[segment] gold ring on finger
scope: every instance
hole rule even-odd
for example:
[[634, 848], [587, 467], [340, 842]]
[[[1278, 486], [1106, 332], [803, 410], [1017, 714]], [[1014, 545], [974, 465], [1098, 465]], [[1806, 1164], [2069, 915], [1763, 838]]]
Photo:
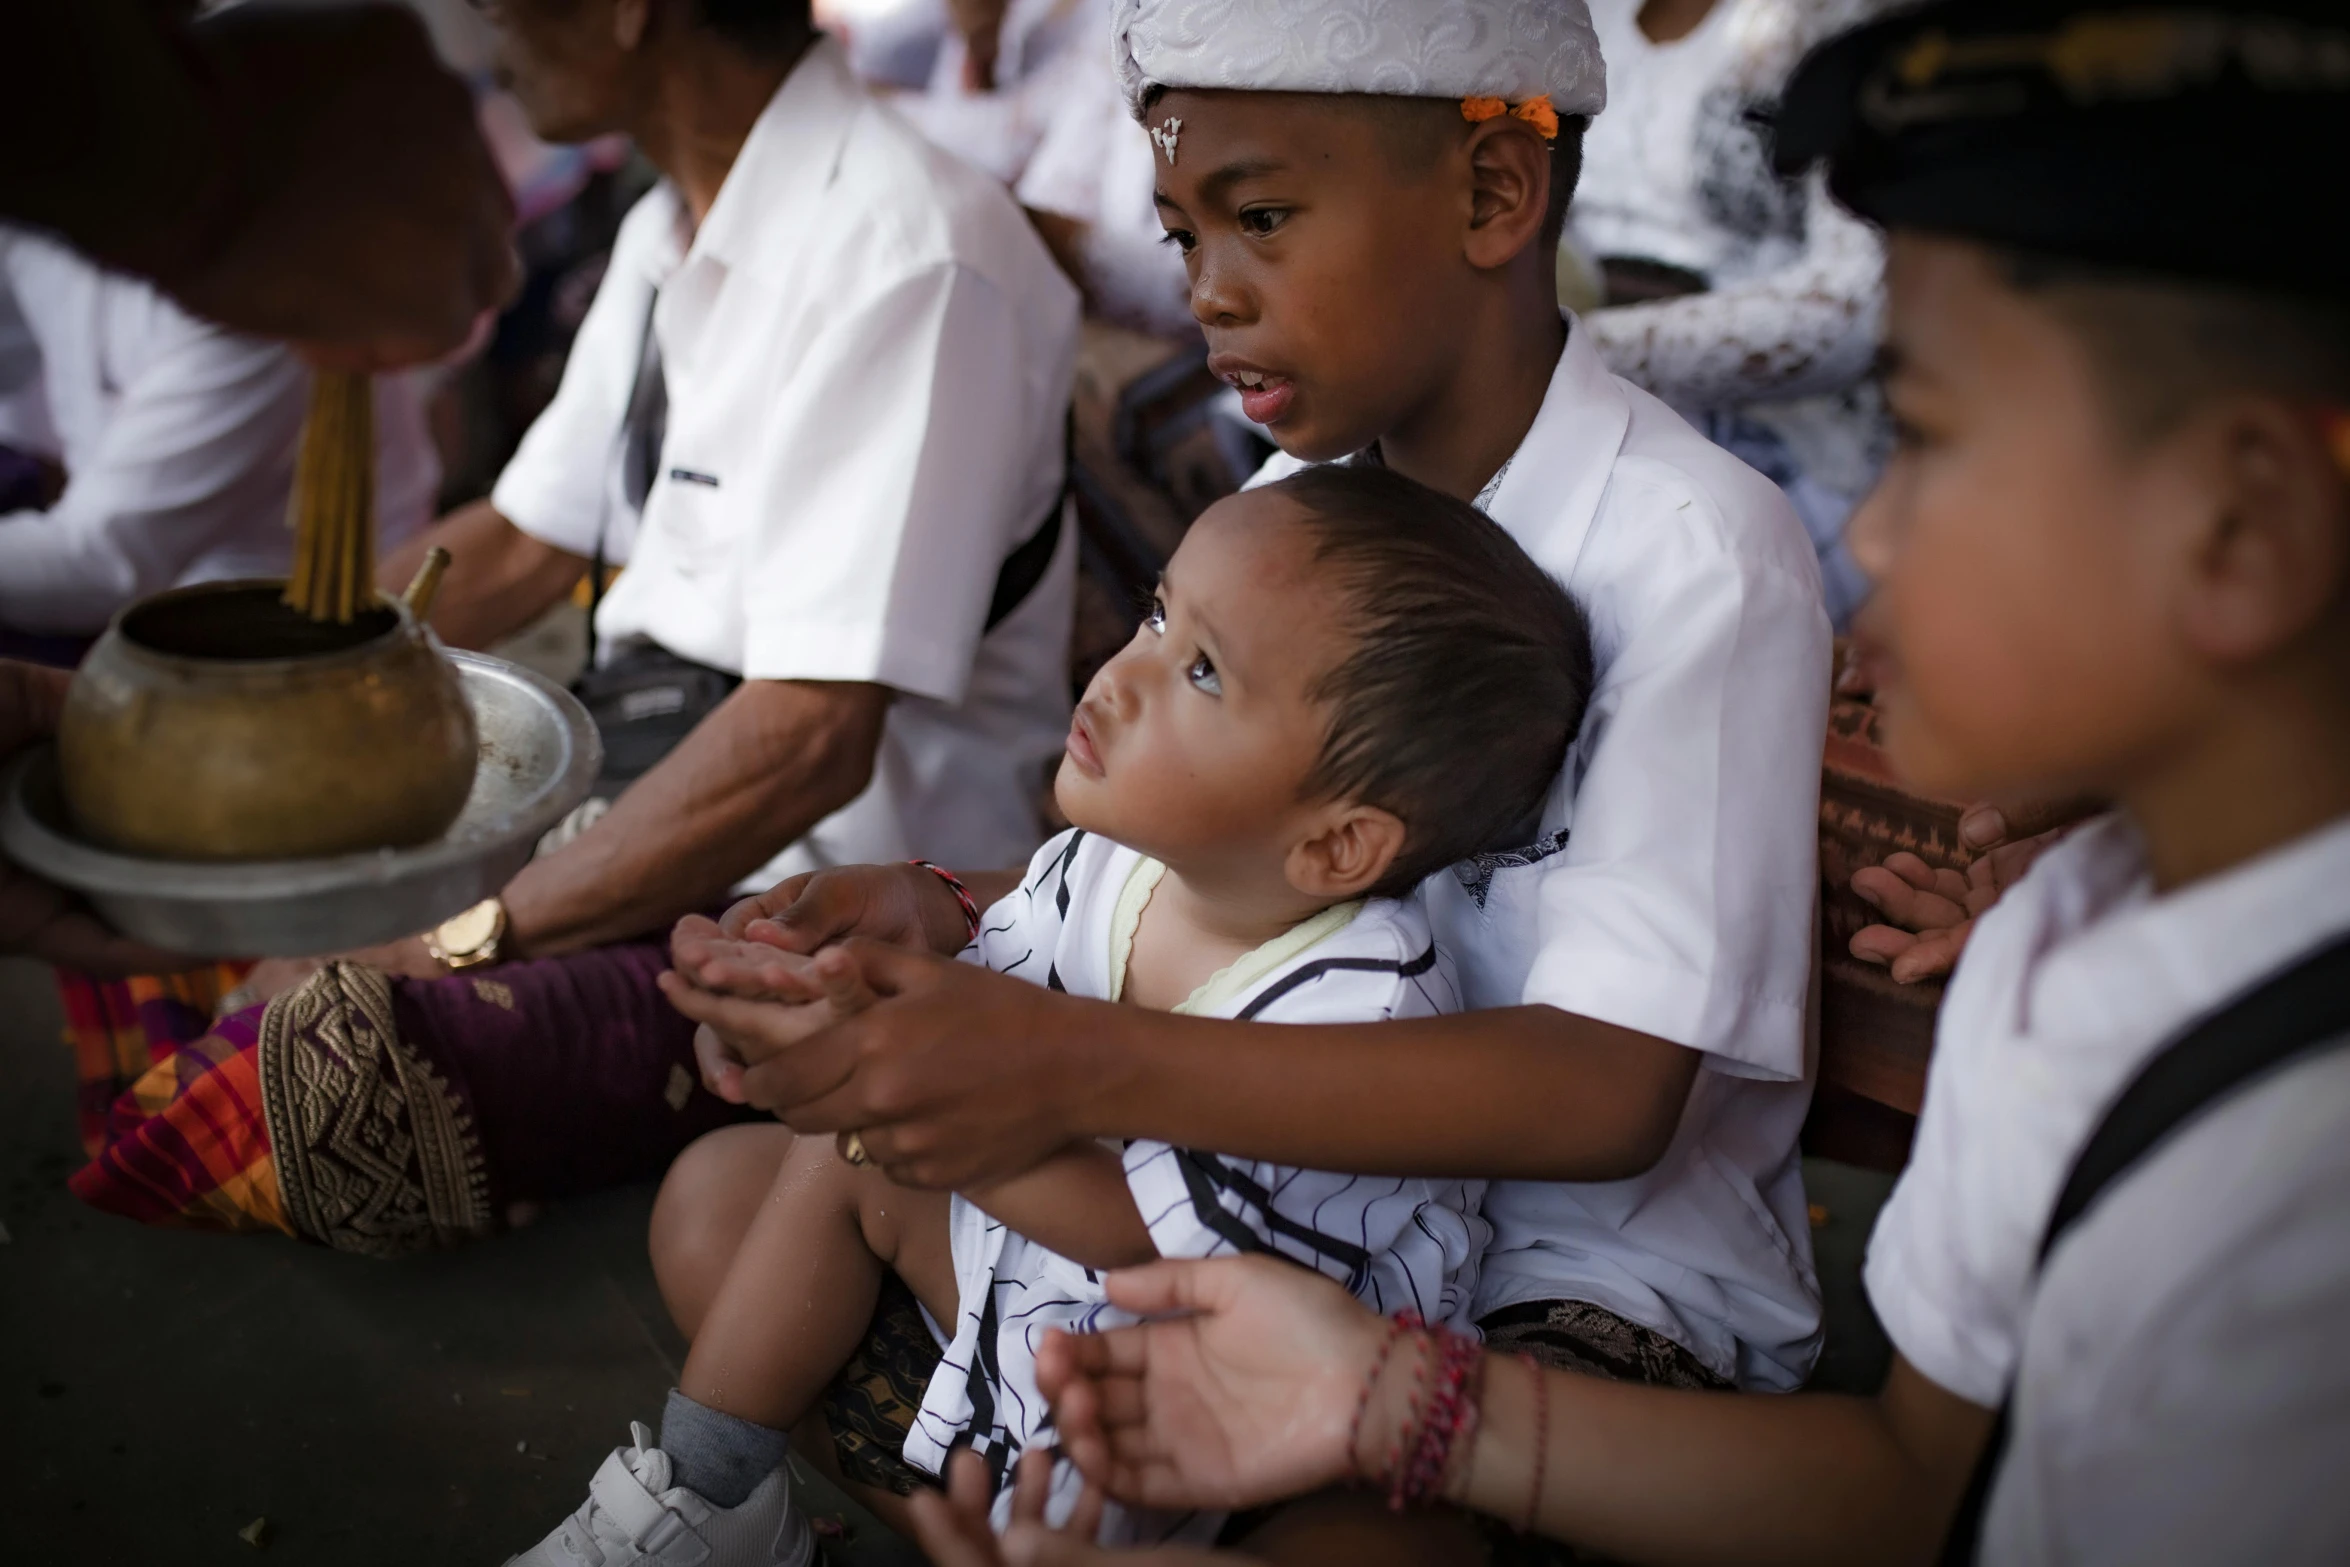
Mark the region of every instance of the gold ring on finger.
[[841, 1148], [842, 1157], [852, 1166], [865, 1167], [871, 1163], [870, 1157], [866, 1149], [860, 1132], [852, 1131], [847, 1133]]

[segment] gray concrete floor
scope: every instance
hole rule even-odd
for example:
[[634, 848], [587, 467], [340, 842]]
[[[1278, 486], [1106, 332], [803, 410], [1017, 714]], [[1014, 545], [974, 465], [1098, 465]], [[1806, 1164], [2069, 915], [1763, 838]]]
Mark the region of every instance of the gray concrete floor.
[[[531, 1228], [475, 1249], [394, 1263], [371, 1262], [275, 1239], [147, 1230], [85, 1210], [62, 1187], [78, 1160], [69, 1064], [46, 971], [10, 960], [0, 973], [0, 1224], [0, 1559], [140, 1567], [253, 1563], [239, 1530], [267, 1518], [266, 1560], [289, 1567], [494, 1563], [540, 1536], [581, 1500], [590, 1474], [633, 1419], [654, 1420], [684, 1351], [656, 1296], [642, 1244], [651, 1192], [640, 1188], [555, 1208]], [[1856, 1288], [1859, 1250], [1887, 1182], [1862, 1172], [1815, 1164], [1812, 1196], [1829, 1214], [1818, 1234], [1832, 1330], [1821, 1385], [1857, 1390], [1875, 1386], [1885, 1353]], [[835, 1563], [895, 1567], [919, 1556], [820, 1487], [809, 1496], [814, 1511], [846, 1516], [851, 1534]]]
[[[270, 1520], [265, 1559], [289, 1567], [495, 1564], [545, 1533], [584, 1498], [588, 1477], [634, 1419], [654, 1422], [685, 1350], [659, 1303], [642, 1242], [652, 1192], [639, 1188], [554, 1208], [534, 1226], [478, 1248], [389, 1264], [280, 1241], [146, 1229], [84, 1209], [62, 1186], [80, 1160], [71, 1102], [72, 1072], [46, 970], [11, 960], [0, 969], [0, 1224], [0, 1519], [0, 1560], [70, 1562], [98, 1567], [192, 1567], [257, 1561], [238, 1532], [258, 1518]], [[853, 1538], [836, 1562], [894, 1564], [921, 1559], [860, 1514], [848, 1513]], [[844, 1514], [844, 1502], [820, 1489], [809, 1500], [818, 1513]]]

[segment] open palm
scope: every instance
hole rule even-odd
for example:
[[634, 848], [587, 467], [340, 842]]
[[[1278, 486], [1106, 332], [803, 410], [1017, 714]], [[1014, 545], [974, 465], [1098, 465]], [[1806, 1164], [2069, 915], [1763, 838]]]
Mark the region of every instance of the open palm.
[[1349, 1471], [1348, 1441], [1362, 1391], [1384, 1333], [1381, 1321], [1320, 1275], [1273, 1258], [1167, 1261], [1108, 1276], [1107, 1291], [1116, 1305], [1159, 1320], [1090, 1335], [1052, 1335], [1039, 1353], [1038, 1372], [1069, 1455], [1114, 1497], [1151, 1507], [1237, 1509], [1291, 1496], [1341, 1480]]

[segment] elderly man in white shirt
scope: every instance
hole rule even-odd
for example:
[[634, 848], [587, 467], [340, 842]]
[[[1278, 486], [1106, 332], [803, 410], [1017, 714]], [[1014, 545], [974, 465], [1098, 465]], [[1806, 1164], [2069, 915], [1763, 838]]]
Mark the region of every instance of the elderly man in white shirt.
[[[0, 228], [0, 443], [65, 471], [64, 489], [47, 507], [0, 511], [0, 629], [69, 639], [93, 636], [127, 603], [172, 586], [237, 577], [283, 575], [290, 553], [287, 506], [310, 376], [287, 347], [240, 336], [192, 316], [144, 282], [107, 271], [56, 241], [24, 230]], [[382, 537], [397, 544], [430, 519], [440, 474], [418, 399], [407, 381], [387, 376], [378, 382], [378, 510]]]
[[797, 0], [711, 0], [586, 12], [548, 0], [511, 0], [494, 9], [503, 75], [542, 137], [560, 142], [626, 131], [667, 176], [628, 217], [557, 394], [487, 501], [450, 515], [409, 550], [445, 543], [457, 558], [434, 618], [451, 644], [480, 647], [519, 629], [576, 588], [596, 557], [626, 570], [598, 605], [595, 632], [606, 667], [650, 659], [680, 677], [656, 693], [620, 693], [611, 711], [624, 725], [677, 701], [681, 684], [709, 693], [708, 712], [580, 837], [533, 863], [490, 907], [366, 958], [419, 980], [496, 960], [572, 954], [657, 931], [743, 882], [848, 859], [1025, 855], [1043, 835], [1035, 803], [1068, 721], [1066, 661], [1076, 547], [1059, 509], [1077, 298], [1000, 186], [941, 152], [861, 89]]

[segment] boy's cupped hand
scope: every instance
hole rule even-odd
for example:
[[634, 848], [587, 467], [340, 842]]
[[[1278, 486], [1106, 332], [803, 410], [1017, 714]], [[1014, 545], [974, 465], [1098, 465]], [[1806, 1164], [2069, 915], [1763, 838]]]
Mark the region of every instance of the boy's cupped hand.
[[2043, 853], [2070, 830], [2070, 824], [2010, 842], [2005, 816], [1987, 805], [1970, 812], [1961, 824], [1962, 837], [1979, 854], [1965, 872], [1933, 866], [1907, 852], [1890, 855], [1881, 866], [1864, 868], [1853, 875], [1850, 890], [1884, 916], [1884, 923], [1870, 925], [1855, 934], [1849, 946], [1852, 956], [1889, 970], [1892, 978], [1903, 985], [1945, 977], [1952, 971], [1970, 936], [1974, 920], [1991, 908]]

